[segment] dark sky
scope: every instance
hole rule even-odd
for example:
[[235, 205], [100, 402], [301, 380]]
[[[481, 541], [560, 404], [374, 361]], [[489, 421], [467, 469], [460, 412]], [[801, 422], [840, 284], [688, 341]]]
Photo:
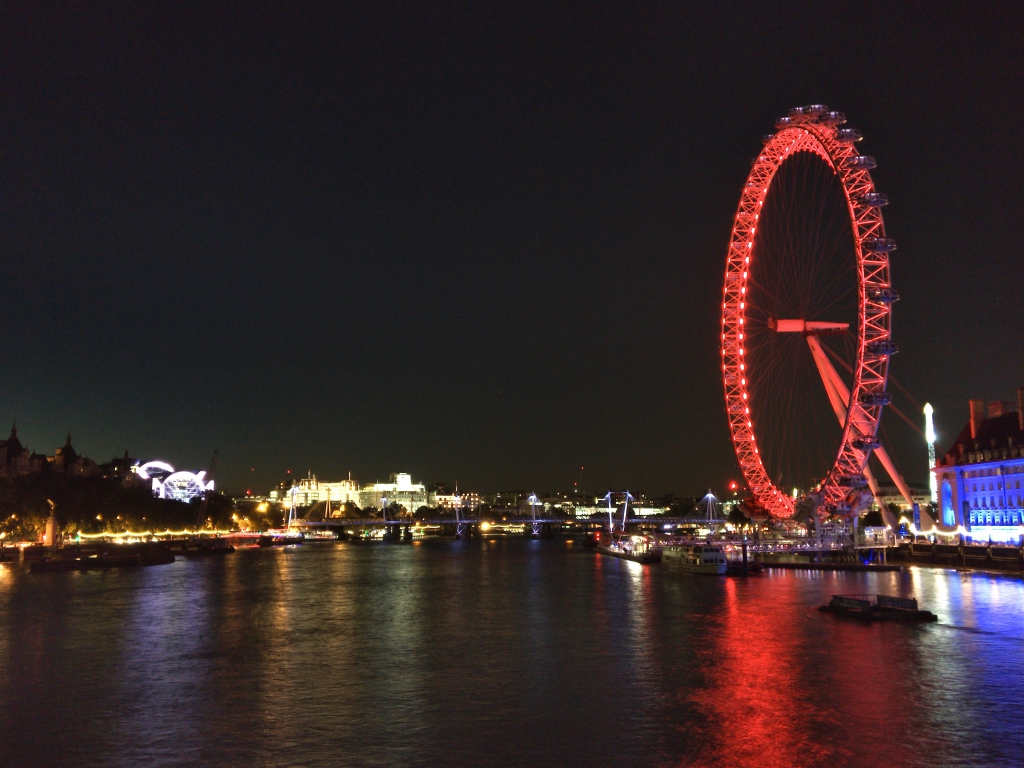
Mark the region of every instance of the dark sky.
[[[1020, 230], [1024, 215], [1024, 17], [1019, 4], [853, 3], [778, 4], [434, 3], [259, 4], [247, 3], [6, 4], [0, 18], [0, 298], [0, 419], [17, 419], [23, 441], [51, 454], [70, 426], [78, 449], [100, 461], [123, 452], [203, 469], [217, 447], [221, 488], [265, 492], [286, 470], [372, 481], [397, 471], [477, 489], [570, 487], [585, 464], [584, 487], [694, 493], [737, 476], [724, 413], [717, 341], [722, 274], [732, 215], [760, 138], [789, 107], [819, 101], [844, 111], [865, 135], [861, 150], [878, 158], [876, 185], [890, 196], [886, 227], [897, 241], [894, 375], [917, 401], [934, 403], [941, 436], [950, 441], [966, 420], [968, 396], [1009, 399], [1024, 380], [1024, 275]], [[908, 479], [924, 481], [927, 460], [896, 423], [893, 449]]]

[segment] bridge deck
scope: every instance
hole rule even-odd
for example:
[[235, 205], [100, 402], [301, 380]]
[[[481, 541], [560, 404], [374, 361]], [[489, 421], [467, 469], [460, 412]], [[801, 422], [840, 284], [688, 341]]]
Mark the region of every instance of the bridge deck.
[[[465, 524], [470, 525], [478, 525], [484, 522], [497, 526], [541, 524], [607, 526], [607, 518], [547, 518], [517, 517], [498, 521], [493, 519], [465, 518], [458, 520], [451, 518], [414, 519], [410, 518], [387, 519], [375, 518], [329, 518], [325, 520], [308, 520], [302, 519], [294, 521], [295, 525], [306, 527], [386, 526], [404, 526], [417, 525], [424, 526]], [[682, 518], [668, 518], [638, 517], [626, 519], [627, 525], [647, 524], [652, 526], [675, 525], [697, 525], [706, 524], [708, 520], [701, 520]], [[616, 524], [620, 523], [622, 519], [617, 519]]]

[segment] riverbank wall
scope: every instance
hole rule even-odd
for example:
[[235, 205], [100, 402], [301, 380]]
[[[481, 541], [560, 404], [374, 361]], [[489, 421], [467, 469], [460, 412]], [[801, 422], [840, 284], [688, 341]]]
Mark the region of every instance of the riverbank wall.
[[887, 550], [887, 561], [910, 564], [929, 565], [952, 568], [1020, 572], [1024, 573], [1024, 548], [993, 545], [921, 543], [905, 543]]

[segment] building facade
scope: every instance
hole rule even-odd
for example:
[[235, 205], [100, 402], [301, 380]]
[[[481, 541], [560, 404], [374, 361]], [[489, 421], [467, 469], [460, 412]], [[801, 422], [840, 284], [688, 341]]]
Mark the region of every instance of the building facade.
[[331, 502], [332, 505], [350, 503], [361, 506], [360, 499], [361, 490], [358, 483], [350, 478], [336, 482], [326, 482], [320, 481], [312, 474], [287, 489], [275, 489], [270, 492], [269, 499], [272, 503], [294, 504], [295, 508], [306, 507], [322, 502]]
[[438, 507], [453, 510], [457, 507], [463, 510], [475, 511], [479, 509], [481, 502], [479, 494], [472, 492], [460, 493], [457, 491], [454, 493], [436, 493], [432, 494], [431, 501], [427, 506]]
[[[894, 504], [901, 512], [913, 514], [912, 506], [895, 485], [879, 485], [879, 494], [882, 502], [890, 509]], [[930, 488], [911, 483], [907, 483], [913, 502], [922, 508], [931, 503], [931, 493]], [[878, 509], [878, 497], [872, 501], [871, 509]]]
[[0, 440], [0, 477], [12, 478], [48, 470], [53, 470], [69, 476], [90, 476], [100, 473], [100, 468], [92, 459], [79, 455], [72, 445], [70, 432], [67, 436], [64, 446], [57, 448], [53, 456], [32, 452], [19, 441], [15, 424], [7, 440]]
[[413, 483], [410, 473], [395, 473], [390, 476], [389, 482], [369, 484], [360, 491], [360, 497], [359, 506], [364, 509], [370, 508], [383, 509], [385, 501], [389, 509], [394, 507], [401, 506], [409, 513], [415, 513], [421, 506], [432, 506], [431, 494], [427, 490], [423, 483]]
[[1019, 541], [1024, 532], [1024, 388], [1019, 388], [1017, 411], [1010, 410], [1011, 405], [1003, 402], [990, 403], [987, 408], [984, 400], [970, 400], [970, 421], [934, 467], [938, 491], [938, 522], [948, 526], [961, 526], [973, 540]]

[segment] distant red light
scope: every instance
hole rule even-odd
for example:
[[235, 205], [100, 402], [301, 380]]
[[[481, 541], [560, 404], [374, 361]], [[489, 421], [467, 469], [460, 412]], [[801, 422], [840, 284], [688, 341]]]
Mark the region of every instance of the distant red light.
[[734, 481], [729, 483], [729, 489], [734, 491], [738, 488], [738, 484]]

